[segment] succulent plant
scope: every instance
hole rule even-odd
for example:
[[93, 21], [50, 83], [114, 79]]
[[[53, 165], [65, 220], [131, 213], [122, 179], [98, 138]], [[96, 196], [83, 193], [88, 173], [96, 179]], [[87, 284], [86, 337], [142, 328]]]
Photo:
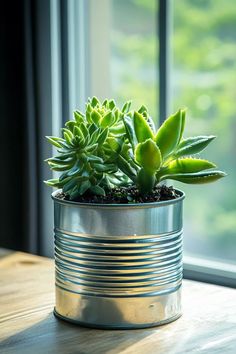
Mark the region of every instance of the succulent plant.
[[[142, 111], [132, 113], [132, 116], [125, 116], [124, 119], [128, 140], [132, 148], [133, 158], [135, 162], [139, 167], [138, 171], [133, 169], [132, 182], [137, 185], [141, 193], [148, 193], [160, 182], [167, 179], [171, 179], [190, 184], [196, 184], [213, 182], [220, 178], [225, 176], [224, 172], [215, 170], [209, 171], [217, 166], [213, 163], [203, 159], [191, 157], [202, 151], [216, 136], [200, 136], [187, 138], [183, 138], [183, 133], [185, 125], [186, 110], [181, 109], [167, 119], [156, 132], [152, 121], [150, 125], [151, 118], [148, 115], [145, 106]], [[124, 173], [126, 173], [122, 166], [119, 166]]]
[[216, 167], [212, 162], [198, 158], [194, 158], [191, 156], [201, 152], [216, 136], [201, 136], [184, 139], [183, 134], [185, 122], [185, 110], [180, 110], [168, 118], [157, 131], [152, 119], [149, 115], [145, 106], [141, 106], [138, 111], [130, 111], [131, 101], [126, 102], [121, 110], [116, 105], [114, 100], [106, 100], [102, 103], [94, 96], [86, 104], [85, 114], [79, 111], [74, 111], [74, 119], [67, 122], [62, 130], [63, 137], [46, 137], [57, 149], [58, 155], [46, 160], [52, 170], [62, 172], [59, 178], [46, 181], [49, 186], [61, 188], [72, 200], [88, 191], [96, 195], [105, 195], [106, 191], [118, 186], [127, 186], [132, 185], [137, 186], [141, 194], [150, 193], [162, 180], [171, 179], [187, 183], [206, 183], [214, 181], [226, 175], [221, 171], [208, 171]]

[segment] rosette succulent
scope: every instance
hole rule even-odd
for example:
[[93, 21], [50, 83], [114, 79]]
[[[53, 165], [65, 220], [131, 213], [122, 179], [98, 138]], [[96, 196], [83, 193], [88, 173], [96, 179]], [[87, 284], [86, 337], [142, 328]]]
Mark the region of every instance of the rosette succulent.
[[183, 138], [186, 112], [181, 109], [170, 117], [156, 130], [154, 123], [145, 106], [141, 106], [139, 110], [135, 111], [130, 110], [131, 106], [131, 101], [126, 102], [121, 110], [117, 107], [114, 100], [106, 100], [102, 103], [94, 96], [86, 104], [85, 114], [79, 111], [74, 111], [74, 119], [67, 122], [62, 130], [62, 137], [47, 137], [48, 141], [57, 148], [58, 154], [46, 160], [52, 170], [61, 172], [60, 177], [46, 181], [47, 185], [59, 188], [73, 200], [77, 197], [87, 192], [97, 195], [104, 195], [115, 187], [127, 187], [131, 185], [136, 186], [142, 195], [149, 193], [163, 180], [170, 179], [186, 183], [198, 184], [212, 182], [225, 176], [224, 172], [215, 169], [215, 163], [193, 156], [200, 153], [216, 136], [203, 136]]

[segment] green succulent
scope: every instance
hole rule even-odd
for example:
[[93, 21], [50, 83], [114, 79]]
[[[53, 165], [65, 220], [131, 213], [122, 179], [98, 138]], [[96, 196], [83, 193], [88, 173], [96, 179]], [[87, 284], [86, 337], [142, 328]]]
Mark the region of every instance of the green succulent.
[[74, 111], [74, 119], [67, 122], [62, 130], [63, 137], [46, 137], [57, 149], [58, 155], [46, 160], [52, 170], [62, 172], [59, 178], [46, 181], [49, 186], [58, 187], [72, 199], [88, 191], [96, 195], [105, 195], [106, 191], [118, 186], [136, 185], [141, 194], [149, 193], [162, 181], [168, 179], [176, 180], [186, 183], [206, 183], [215, 181], [225, 175], [223, 171], [211, 170], [217, 167], [213, 163], [203, 159], [191, 157], [201, 152], [216, 136], [204, 136], [192, 137], [184, 139], [183, 134], [185, 123], [185, 110], [180, 110], [168, 118], [157, 131], [152, 119], [149, 115], [145, 106], [140, 107], [139, 111], [130, 111], [131, 101], [126, 102], [121, 110], [116, 105], [114, 100], [106, 100], [102, 103], [95, 97], [86, 102], [86, 109], [84, 114], [79, 111]]
[[[148, 122], [152, 119], [147, 115], [147, 111], [141, 112], [135, 112], [130, 116], [124, 116], [124, 123], [126, 127], [127, 137], [133, 152], [133, 158], [135, 162], [139, 167], [138, 171], [133, 171], [133, 183], [138, 186], [139, 190], [143, 194], [151, 192], [154, 187], [163, 180], [170, 179], [190, 184], [197, 184], [213, 182], [226, 175], [224, 172], [216, 170], [212, 171], [217, 165], [207, 160], [193, 157], [193, 155], [200, 153], [216, 136], [200, 136], [187, 138], [183, 138], [183, 133], [185, 125], [186, 110], [180, 109], [174, 114], [167, 118], [156, 132], [154, 125]], [[126, 170], [119, 166], [124, 173]]]

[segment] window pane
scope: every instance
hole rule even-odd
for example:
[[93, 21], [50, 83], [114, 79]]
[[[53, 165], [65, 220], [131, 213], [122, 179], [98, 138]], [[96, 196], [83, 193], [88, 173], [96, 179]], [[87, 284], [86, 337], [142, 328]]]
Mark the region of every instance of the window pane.
[[111, 86], [112, 96], [114, 96], [119, 104], [121, 104], [128, 99], [133, 99], [134, 104], [133, 107], [137, 107], [144, 103], [146, 104], [154, 118], [157, 122], [157, 113], [158, 109], [157, 102], [158, 93], [157, 88], [157, 32], [156, 28], [157, 12], [157, 0], [112, 0], [111, 3], [111, 63], [110, 61], [111, 69]]
[[185, 212], [185, 248], [187, 253], [230, 261], [235, 261], [236, 249], [236, 192], [235, 184], [236, 178], [236, 160], [235, 156], [236, 146], [236, 35], [235, 27], [236, 19], [236, 8], [234, 0], [223, 1], [205, 0], [183, 0], [181, 1], [173, 1], [173, 14], [174, 18], [173, 39], [172, 93], [174, 110], [185, 104], [188, 108], [188, 115], [186, 136], [199, 135], [217, 135], [218, 137], [207, 150], [200, 155], [215, 162], [218, 166], [230, 175], [212, 185], [187, 186], [178, 184], [180, 189], [184, 189], [186, 193]]

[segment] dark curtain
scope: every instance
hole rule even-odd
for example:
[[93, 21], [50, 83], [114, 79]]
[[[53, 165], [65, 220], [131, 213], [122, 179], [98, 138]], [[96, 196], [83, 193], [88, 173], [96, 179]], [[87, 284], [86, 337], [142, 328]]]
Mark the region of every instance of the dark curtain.
[[0, 246], [12, 249], [29, 251], [37, 253], [39, 248], [38, 239], [38, 205], [37, 192], [38, 188], [37, 175], [38, 158], [37, 149], [37, 123], [35, 93], [35, 51], [33, 38], [35, 29], [34, 2], [21, 0], [12, 2], [6, 1], [1, 2], [0, 21], [0, 46], [1, 50], [0, 61], [0, 120], [1, 124], [0, 135], [1, 170], [0, 177], [1, 198], [0, 207]]

